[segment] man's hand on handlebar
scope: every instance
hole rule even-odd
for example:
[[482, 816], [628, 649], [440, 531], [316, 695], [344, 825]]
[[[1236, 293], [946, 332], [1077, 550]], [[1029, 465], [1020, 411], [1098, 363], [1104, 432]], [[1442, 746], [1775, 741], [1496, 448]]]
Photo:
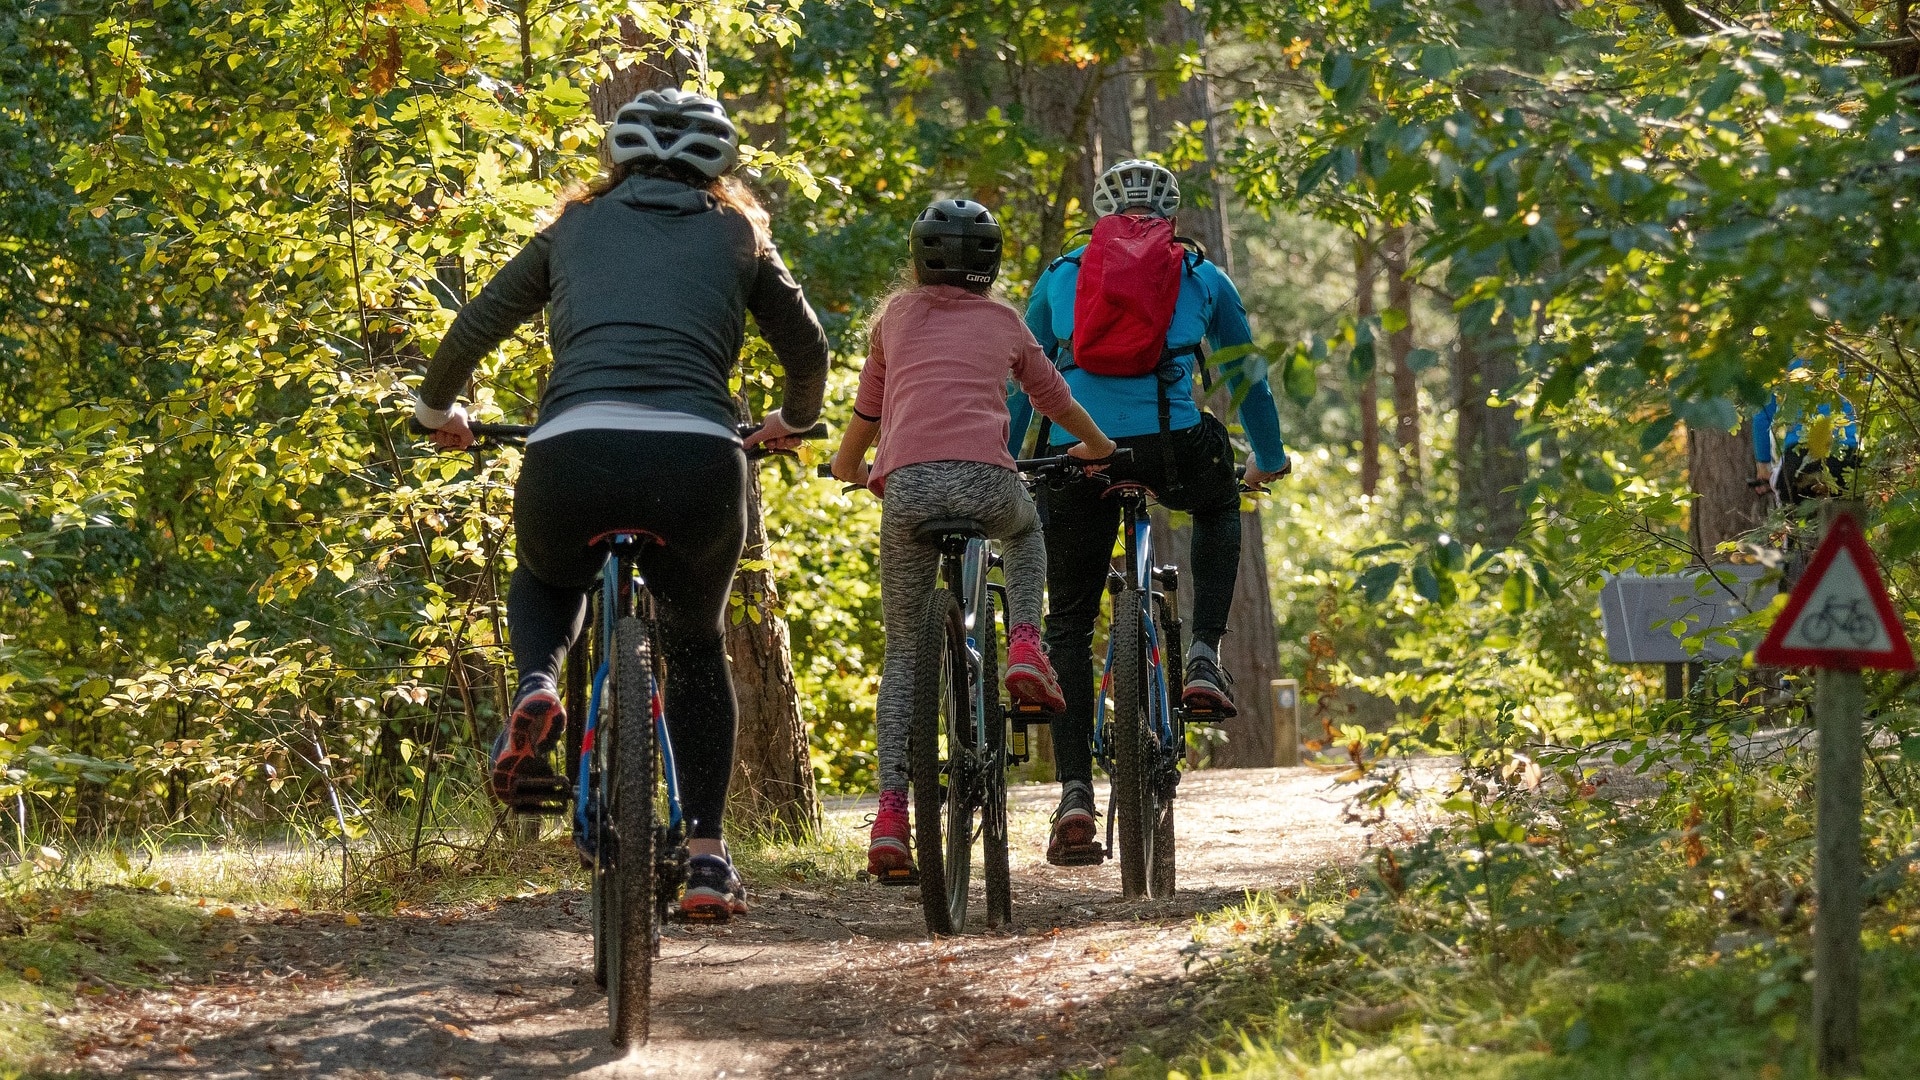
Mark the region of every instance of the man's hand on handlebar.
[[1255, 461], [1249, 459], [1242, 476], [1243, 484], [1247, 490], [1265, 493], [1267, 484], [1291, 474], [1292, 464], [1289, 459], [1278, 470], [1268, 471], [1261, 469]]
[[762, 446], [770, 452], [794, 451], [807, 436], [808, 429], [797, 428], [788, 424], [780, 411], [776, 410], [765, 415], [759, 429], [743, 437], [743, 448], [750, 450]]

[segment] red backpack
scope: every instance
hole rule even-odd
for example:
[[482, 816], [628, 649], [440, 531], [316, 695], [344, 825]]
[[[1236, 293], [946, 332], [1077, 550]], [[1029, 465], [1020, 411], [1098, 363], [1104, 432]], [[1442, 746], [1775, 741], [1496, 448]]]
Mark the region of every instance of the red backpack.
[[1174, 315], [1187, 254], [1169, 219], [1114, 213], [1097, 221], [1081, 259], [1075, 298], [1072, 361], [1079, 369], [1102, 376], [1140, 376], [1154, 373], [1164, 359], [1166, 337]]

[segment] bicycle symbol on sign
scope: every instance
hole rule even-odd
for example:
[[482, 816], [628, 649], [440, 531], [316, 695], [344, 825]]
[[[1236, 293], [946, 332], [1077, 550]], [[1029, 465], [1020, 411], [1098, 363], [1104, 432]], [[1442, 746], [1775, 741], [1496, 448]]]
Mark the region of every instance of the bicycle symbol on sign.
[[1875, 641], [1877, 621], [1864, 596], [1845, 599], [1838, 597], [1829, 597], [1819, 610], [1805, 617], [1801, 624], [1801, 630], [1807, 640], [1815, 645], [1825, 645], [1839, 637], [1857, 647], [1866, 647]]

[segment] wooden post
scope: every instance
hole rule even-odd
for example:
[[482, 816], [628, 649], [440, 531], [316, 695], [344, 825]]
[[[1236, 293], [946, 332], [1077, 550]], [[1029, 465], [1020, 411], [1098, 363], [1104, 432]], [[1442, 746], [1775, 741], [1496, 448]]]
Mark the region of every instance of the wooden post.
[[[1818, 738], [1816, 844], [1817, 905], [1814, 930], [1813, 1022], [1816, 1036], [1816, 1062], [1822, 1076], [1851, 1076], [1860, 1073], [1859, 1019], [1862, 852], [1864, 687], [1860, 669], [1819, 669], [1814, 708]], [[1843, 513], [1861, 521], [1860, 503], [1836, 500], [1824, 506], [1823, 521], [1828, 530]]]
[[1279, 767], [1294, 767], [1299, 765], [1299, 729], [1300, 701], [1297, 681], [1290, 679], [1275, 679], [1270, 682], [1274, 755], [1273, 764]]

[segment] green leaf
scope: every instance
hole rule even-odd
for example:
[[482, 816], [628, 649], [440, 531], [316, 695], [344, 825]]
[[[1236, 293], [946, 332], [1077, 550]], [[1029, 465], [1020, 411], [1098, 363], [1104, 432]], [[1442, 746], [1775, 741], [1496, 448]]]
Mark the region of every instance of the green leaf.
[[1372, 377], [1375, 372], [1375, 348], [1372, 341], [1364, 341], [1355, 345], [1350, 352], [1348, 366], [1349, 378], [1357, 382]]
[[1393, 540], [1367, 547], [1354, 553], [1352, 557], [1356, 562], [1391, 551], [1404, 550], [1408, 549], [1410, 545], [1403, 541]]
[[1670, 414], [1653, 421], [1642, 430], [1639, 440], [1639, 446], [1643, 453], [1649, 453], [1666, 441], [1671, 435], [1678, 423], [1678, 417]]
[[1452, 45], [1438, 44], [1422, 48], [1419, 64], [1420, 73], [1430, 79], [1441, 79], [1453, 73], [1459, 65], [1457, 52]]
[[1379, 313], [1379, 319], [1382, 330], [1388, 333], [1395, 333], [1410, 325], [1410, 319], [1407, 313], [1398, 308], [1389, 307]]
[[1377, 604], [1385, 600], [1398, 580], [1404, 568], [1399, 562], [1380, 564], [1370, 568], [1359, 576], [1356, 582], [1356, 588], [1364, 592], [1367, 602]]
[[1296, 350], [1285, 360], [1281, 380], [1284, 391], [1289, 399], [1302, 406], [1310, 404], [1318, 394], [1316, 367], [1307, 349], [1301, 348]]
[[1352, 79], [1354, 68], [1351, 55], [1343, 50], [1329, 54], [1322, 63], [1322, 82], [1328, 89], [1337, 91], [1347, 86]]
[[1313, 191], [1325, 177], [1335, 163], [1335, 152], [1328, 152], [1309, 164], [1302, 173], [1296, 185], [1295, 197], [1303, 199]]
[[1430, 566], [1423, 562], [1415, 565], [1412, 572], [1412, 582], [1414, 590], [1418, 595], [1432, 603], [1439, 603], [1442, 595], [1440, 581]]

